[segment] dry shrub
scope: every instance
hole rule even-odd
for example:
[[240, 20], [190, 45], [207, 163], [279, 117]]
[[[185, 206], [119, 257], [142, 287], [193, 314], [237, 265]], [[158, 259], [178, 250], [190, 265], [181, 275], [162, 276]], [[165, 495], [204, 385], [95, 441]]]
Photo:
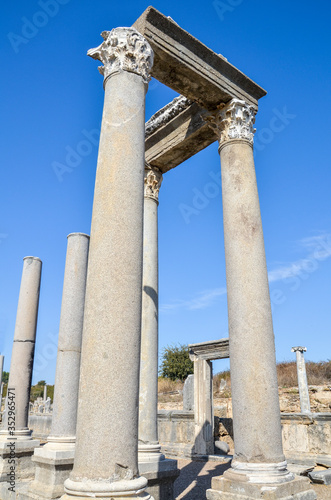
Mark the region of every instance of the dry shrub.
[[179, 380], [174, 381], [168, 378], [163, 377], [159, 377], [158, 380], [158, 393], [163, 393], [177, 391], [183, 390], [183, 387], [184, 383]]
[[[331, 361], [315, 362], [307, 361], [306, 364], [307, 377], [309, 385], [325, 385], [330, 384], [331, 380]], [[297, 372], [297, 368], [295, 360], [290, 362], [286, 362], [278, 363], [277, 366], [278, 386], [282, 387], [295, 387], [298, 385]]]

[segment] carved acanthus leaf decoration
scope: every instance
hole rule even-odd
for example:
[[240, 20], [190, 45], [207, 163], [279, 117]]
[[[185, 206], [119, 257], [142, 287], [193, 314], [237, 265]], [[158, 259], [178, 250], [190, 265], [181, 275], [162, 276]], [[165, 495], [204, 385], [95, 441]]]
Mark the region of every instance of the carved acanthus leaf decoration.
[[152, 67], [154, 54], [149, 44], [143, 36], [135, 28], [128, 28], [120, 27], [109, 31], [105, 31], [101, 33], [104, 41], [101, 45], [94, 49], [90, 49], [87, 54], [93, 58], [101, 61], [105, 65], [98, 68], [100, 72], [106, 80], [109, 76], [116, 72], [125, 71], [136, 73], [143, 77], [144, 82], [148, 83], [150, 79], [150, 71]]

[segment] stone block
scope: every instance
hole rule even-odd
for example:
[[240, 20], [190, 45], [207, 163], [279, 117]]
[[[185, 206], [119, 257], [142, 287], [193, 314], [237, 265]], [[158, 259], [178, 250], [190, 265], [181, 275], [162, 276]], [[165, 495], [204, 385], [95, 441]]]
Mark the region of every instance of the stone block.
[[[40, 441], [31, 439], [29, 440], [15, 441], [15, 480], [32, 479], [35, 473], [35, 465], [31, 459], [35, 449], [40, 446]], [[0, 442], [0, 482], [7, 482], [7, 475], [10, 471], [10, 465], [8, 461], [10, 458], [10, 451], [7, 440]]]
[[323, 484], [327, 485], [331, 485], [331, 469], [326, 469], [328, 470], [313, 471], [308, 473], [309, 478], [315, 483]]
[[156, 500], [174, 500], [174, 482], [181, 473], [177, 467], [177, 460], [166, 459], [156, 463], [139, 463], [139, 473], [148, 480], [148, 485], [146, 491]]
[[187, 376], [187, 378], [184, 384], [183, 393], [183, 410], [186, 411], [194, 411], [194, 375], [192, 374]]
[[308, 478], [298, 477], [291, 481], [278, 484], [255, 484], [247, 482], [229, 480], [223, 477], [214, 477], [212, 480], [212, 488], [206, 491], [207, 500], [294, 500], [316, 500], [316, 493], [312, 490]]

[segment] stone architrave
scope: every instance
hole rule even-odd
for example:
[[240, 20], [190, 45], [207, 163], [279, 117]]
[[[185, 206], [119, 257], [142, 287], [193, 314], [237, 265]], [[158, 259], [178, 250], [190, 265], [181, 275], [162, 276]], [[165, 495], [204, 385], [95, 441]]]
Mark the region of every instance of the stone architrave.
[[145, 168], [144, 189], [144, 216], [143, 261], [142, 312], [141, 343], [140, 373], [139, 410], [138, 446], [139, 472], [148, 479], [148, 486], [147, 491], [157, 500], [170, 500], [173, 496], [173, 484], [179, 473], [176, 460], [168, 460], [161, 452], [161, 447], [158, 441], [157, 416], [158, 386], [158, 197], [163, 175], [159, 170], [146, 164]]
[[[8, 386], [4, 419], [0, 434], [0, 481], [7, 481], [7, 475], [10, 466], [8, 462], [11, 450], [15, 453], [16, 461], [16, 480], [33, 477], [34, 471], [34, 465], [31, 461], [31, 456], [40, 443], [38, 440], [32, 439], [31, 432], [28, 427], [29, 403], [35, 347], [37, 321], [42, 263], [38, 257], [24, 257], [23, 262], [23, 269], [18, 304]], [[8, 447], [8, 442], [14, 441], [12, 448]]]
[[309, 392], [304, 355], [303, 353], [307, 351], [306, 347], [299, 346], [295, 347], [292, 347], [291, 352], [295, 352], [296, 354], [297, 369], [298, 383], [300, 401], [301, 413], [311, 413]]
[[65, 494], [62, 499], [75, 499], [96, 497], [106, 499], [152, 498], [144, 491], [148, 481], [138, 474], [138, 414], [142, 289], [143, 237], [143, 218], [145, 106], [145, 95], [153, 61], [153, 52], [141, 34], [132, 28], [117, 28], [101, 34], [104, 40], [99, 47], [88, 52], [91, 57], [101, 60], [104, 66], [99, 69], [104, 76], [105, 96], [95, 185], [85, 305], [75, 456], [73, 471], [65, 482]]
[[228, 305], [231, 381], [235, 454], [230, 468], [223, 476], [212, 480], [212, 489], [207, 491], [208, 500], [245, 498], [260, 498], [265, 487], [278, 499], [295, 498], [316, 499], [315, 493], [311, 489], [307, 478], [295, 478], [288, 470], [282, 447], [282, 440], [274, 339], [262, 226], [253, 155], [253, 144], [255, 109], [244, 101], [234, 99], [211, 118], [211, 124], [219, 136], [219, 150], [221, 158], [223, 213]]
[[[73, 467], [75, 446], [79, 380], [84, 310], [89, 244], [89, 235], [81, 233], [72, 233], [68, 235], [60, 321], [53, 410], [51, 431], [45, 446], [36, 449], [32, 459], [36, 465], [36, 469], [34, 481], [30, 483], [28, 492], [19, 500], [32, 499], [48, 499], [59, 498], [64, 492], [64, 482], [68, 477]], [[50, 397], [44, 403], [44, 413], [50, 412]]]

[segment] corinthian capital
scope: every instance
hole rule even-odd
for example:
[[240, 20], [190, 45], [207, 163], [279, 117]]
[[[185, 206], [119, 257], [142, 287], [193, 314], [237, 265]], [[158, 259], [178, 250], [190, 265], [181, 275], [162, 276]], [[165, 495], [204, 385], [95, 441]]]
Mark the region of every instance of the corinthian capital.
[[154, 54], [149, 44], [141, 34], [136, 29], [132, 28], [119, 27], [115, 28], [111, 31], [105, 31], [101, 33], [104, 41], [101, 45], [94, 49], [90, 49], [87, 54], [93, 58], [101, 61], [105, 65], [98, 68], [105, 80], [113, 74], [118, 72], [125, 71], [132, 72], [141, 76], [146, 84], [150, 79], [150, 71], [152, 67]]
[[220, 147], [228, 141], [235, 140], [245, 140], [252, 144], [253, 144], [253, 137], [256, 130], [253, 126], [255, 122], [255, 116], [256, 112], [254, 107], [249, 105], [244, 101], [236, 99], [232, 99], [230, 102], [221, 108], [214, 114], [207, 118], [211, 127], [215, 130], [218, 136]]
[[146, 162], [145, 166], [144, 189], [144, 196], [154, 199], [158, 202], [158, 197], [161, 184], [163, 179], [162, 174], [158, 168], [150, 166]]

